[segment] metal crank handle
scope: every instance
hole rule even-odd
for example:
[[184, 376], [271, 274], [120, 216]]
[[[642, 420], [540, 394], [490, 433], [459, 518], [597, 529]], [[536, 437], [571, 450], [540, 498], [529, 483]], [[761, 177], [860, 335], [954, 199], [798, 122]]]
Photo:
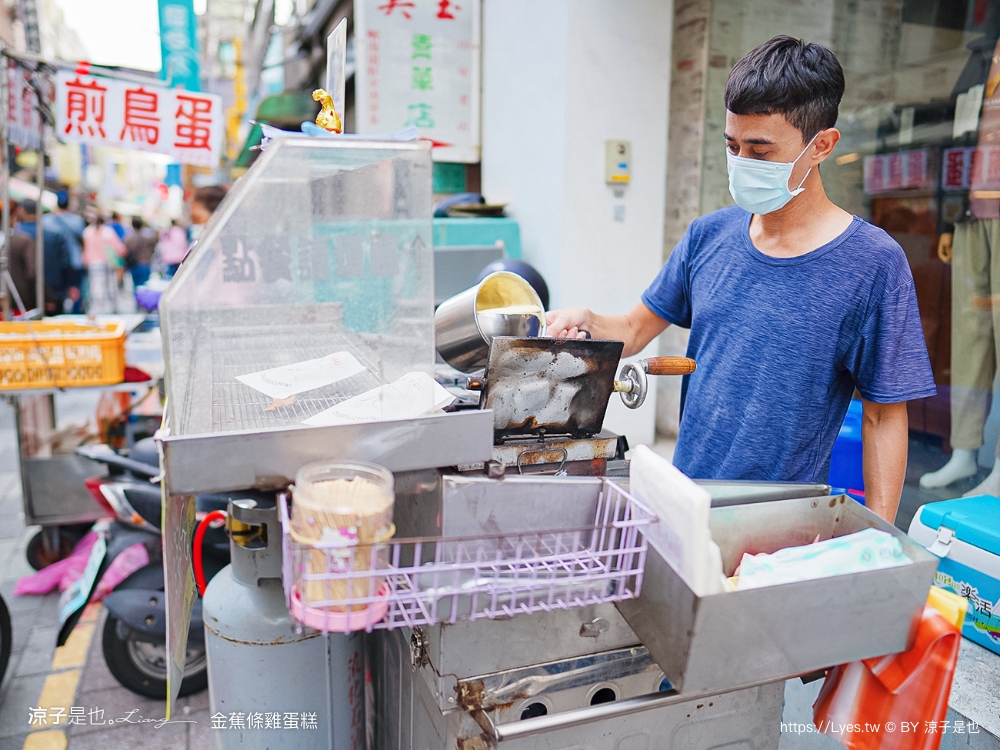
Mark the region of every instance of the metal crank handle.
[[647, 375], [686, 375], [695, 371], [696, 365], [694, 360], [682, 357], [652, 357], [624, 365], [619, 374], [619, 379], [614, 382], [614, 391], [620, 394], [623, 401], [627, 407], [634, 409], [642, 405], [648, 392]]
[[663, 356], [661, 357], [652, 357], [638, 361], [640, 365], [648, 375], [685, 375], [693, 373], [696, 369], [697, 365], [693, 359], [682, 357]]

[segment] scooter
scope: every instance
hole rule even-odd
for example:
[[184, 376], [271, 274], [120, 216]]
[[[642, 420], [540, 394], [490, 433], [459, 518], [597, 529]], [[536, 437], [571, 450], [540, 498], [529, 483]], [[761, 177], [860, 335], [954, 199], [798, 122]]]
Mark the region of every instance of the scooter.
[[[114, 521], [94, 526], [98, 535], [82, 577], [66, 590], [60, 602], [60, 629], [56, 645], [62, 645], [105, 577], [122, 578], [102, 601], [108, 612], [102, 634], [102, 650], [109, 670], [120, 684], [138, 694], [163, 700], [167, 693], [166, 625], [161, 533], [161, 494], [158, 482], [159, 460], [153, 439], [137, 441], [126, 456], [104, 445], [82, 446], [76, 453], [107, 466], [108, 476], [85, 479], [85, 486], [97, 502], [106, 509]], [[205, 495], [196, 497], [196, 510], [202, 519], [195, 542], [198, 591], [229, 562], [229, 542], [224, 528], [213, 528], [208, 524], [224, 519], [229, 495]], [[208, 686], [200, 597], [193, 606], [181, 696], [197, 692]], [[136, 546], [144, 547], [145, 556]]]

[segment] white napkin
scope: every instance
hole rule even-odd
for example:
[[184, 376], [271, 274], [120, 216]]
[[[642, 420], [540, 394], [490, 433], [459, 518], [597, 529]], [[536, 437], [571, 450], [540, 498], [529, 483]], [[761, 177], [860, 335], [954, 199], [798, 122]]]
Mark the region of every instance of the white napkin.
[[338, 352], [323, 357], [283, 366], [245, 375], [237, 376], [237, 380], [274, 399], [283, 399], [293, 395], [337, 382], [365, 371], [365, 367], [349, 352]]
[[421, 372], [411, 372], [395, 381], [346, 400], [335, 406], [305, 420], [304, 424], [312, 426], [324, 426], [415, 418], [447, 406], [455, 398], [428, 375]]

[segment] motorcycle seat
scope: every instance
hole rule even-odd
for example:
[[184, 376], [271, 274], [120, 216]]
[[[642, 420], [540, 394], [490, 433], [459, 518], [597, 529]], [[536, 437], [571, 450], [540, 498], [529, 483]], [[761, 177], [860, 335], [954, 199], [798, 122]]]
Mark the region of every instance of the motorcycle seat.
[[158, 529], [160, 528], [161, 516], [161, 501], [160, 490], [157, 485], [149, 484], [148, 487], [143, 485], [131, 485], [124, 488], [125, 497], [134, 510], [144, 519]]
[[132, 460], [152, 466], [159, 466], [159, 458], [155, 438], [149, 437], [135, 442], [129, 451], [129, 456]]

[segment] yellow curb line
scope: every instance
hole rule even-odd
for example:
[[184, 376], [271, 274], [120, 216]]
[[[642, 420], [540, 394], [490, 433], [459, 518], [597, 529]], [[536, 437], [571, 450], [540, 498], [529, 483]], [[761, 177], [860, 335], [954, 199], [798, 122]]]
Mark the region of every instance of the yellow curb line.
[[69, 708], [73, 703], [82, 670], [76, 669], [50, 674], [45, 681], [39, 699], [38, 708], [64, 708], [67, 715]]
[[82, 614], [79, 622], [82, 623], [96, 622], [102, 606], [99, 602], [92, 602], [87, 604]]
[[68, 740], [64, 731], [60, 730], [51, 730], [47, 731], [39, 731], [28, 735], [23, 746], [23, 750], [66, 750], [68, 744]]
[[56, 671], [76, 667], [83, 667], [86, 661], [87, 653], [96, 626], [93, 622], [78, 624], [70, 634], [63, 646], [55, 650], [51, 664], [51, 670]]
[[[64, 708], [61, 720], [65, 720], [73, 703], [96, 626], [96, 620], [100, 604], [89, 604], [63, 646], [55, 649], [51, 664], [51, 672], [44, 681], [37, 707], [46, 709]], [[63, 729], [54, 729], [48, 726], [37, 726], [25, 739], [22, 750], [66, 750], [69, 742]]]

